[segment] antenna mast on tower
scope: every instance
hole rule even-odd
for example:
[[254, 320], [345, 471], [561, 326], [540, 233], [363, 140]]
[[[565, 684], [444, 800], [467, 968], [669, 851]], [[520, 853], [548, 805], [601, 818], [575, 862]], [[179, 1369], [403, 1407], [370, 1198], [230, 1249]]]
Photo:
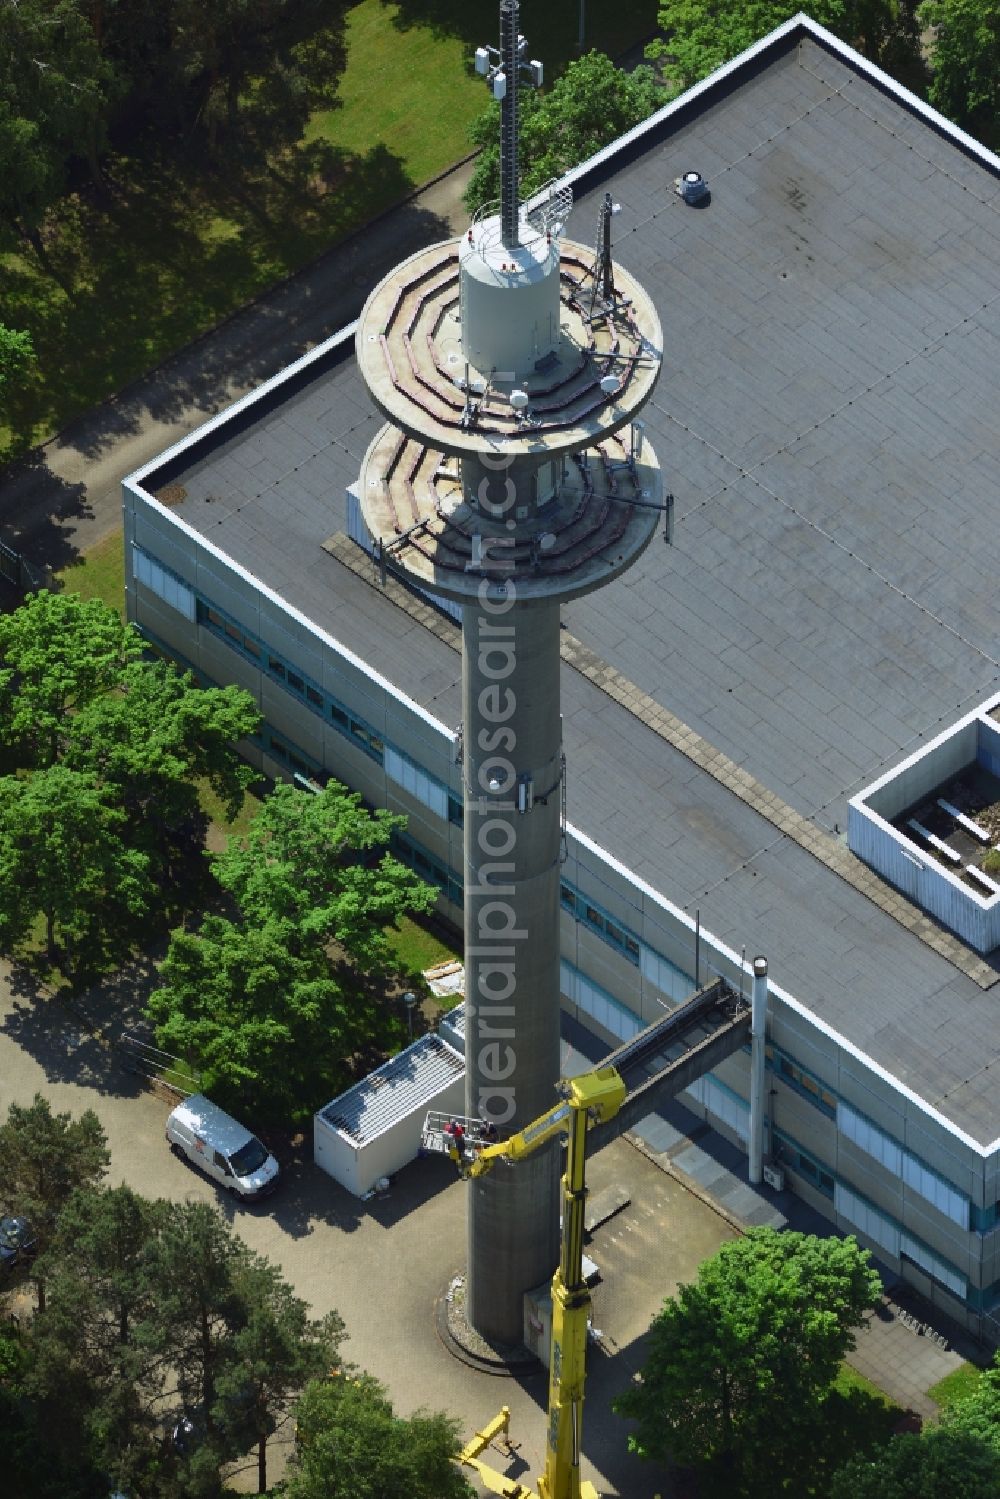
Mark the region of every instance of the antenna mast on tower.
[[475, 55], [476, 71], [487, 80], [493, 96], [501, 105], [501, 203], [500, 222], [503, 247], [514, 252], [519, 244], [518, 226], [520, 205], [518, 148], [519, 144], [519, 84], [522, 68], [527, 80], [537, 88], [543, 83], [543, 66], [538, 60], [524, 60], [528, 42], [518, 31], [519, 0], [500, 0], [500, 48], [479, 47]]

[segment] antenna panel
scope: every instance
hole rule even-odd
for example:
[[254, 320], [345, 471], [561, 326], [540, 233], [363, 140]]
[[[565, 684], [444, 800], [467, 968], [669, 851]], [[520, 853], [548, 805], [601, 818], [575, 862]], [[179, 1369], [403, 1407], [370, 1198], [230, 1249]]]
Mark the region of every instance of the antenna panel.
[[552, 232], [556, 233], [560, 232], [568, 217], [573, 205], [573, 191], [571, 186], [556, 187], [557, 179], [553, 179], [540, 190], [545, 196], [526, 213], [527, 222], [540, 233]]

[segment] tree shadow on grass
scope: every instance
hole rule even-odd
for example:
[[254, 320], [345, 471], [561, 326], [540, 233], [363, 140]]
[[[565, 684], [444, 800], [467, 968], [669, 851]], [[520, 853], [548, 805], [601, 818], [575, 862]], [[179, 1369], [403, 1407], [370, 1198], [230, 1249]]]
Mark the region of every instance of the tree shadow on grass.
[[[418, 26], [429, 28], [437, 36], [460, 37], [468, 48], [470, 72], [474, 50], [481, 45], [498, 46], [499, 39], [496, 0], [382, 0], [397, 11], [392, 24], [402, 32]], [[551, 0], [545, 5], [524, 6], [519, 19], [529, 42], [529, 55], [544, 62], [547, 81], [553, 81], [578, 54], [581, 0]], [[590, 5], [585, 8], [584, 50], [599, 49], [616, 59], [636, 44], [655, 35], [658, 25], [658, 0], [621, 0], [612, 7]]]
[[[239, 178], [205, 168], [197, 176], [159, 158], [121, 158], [111, 165], [115, 189], [107, 208], [78, 197], [61, 205], [59, 222], [73, 289], [72, 300], [54, 291], [34, 269], [26, 265], [17, 286], [4, 288], [3, 309], [13, 323], [30, 327], [45, 380], [23, 390], [13, 405], [12, 424], [24, 435], [45, 427], [62, 427], [76, 413], [89, 413], [66, 430], [65, 436], [83, 455], [94, 459], [121, 438], [137, 433], [148, 416], [170, 423], [192, 406], [209, 414], [231, 398], [230, 381], [251, 387], [288, 363], [323, 329], [293, 327], [260, 304], [250, 307], [222, 339], [190, 344], [248, 303], [361, 228], [413, 189], [400, 158], [380, 144], [359, 156], [318, 141], [282, 159], [267, 173]], [[159, 364], [154, 389], [139, 378]], [[89, 408], [114, 392], [121, 392], [94, 412]]]
[[[23, 581], [23, 592], [31, 589], [36, 578], [40, 586], [50, 586], [50, 573], [72, 564], [81, 554], [71, 535], [74, 523], [88, 520], [94, 514], [83, 483], [70, 483], [51, 472], [45, 453], [37, 449], [9, 471], [0, 485], [0, 537], [29, 563], [29, 575]], [[11, 600], [12, 606], [21, 600]]]

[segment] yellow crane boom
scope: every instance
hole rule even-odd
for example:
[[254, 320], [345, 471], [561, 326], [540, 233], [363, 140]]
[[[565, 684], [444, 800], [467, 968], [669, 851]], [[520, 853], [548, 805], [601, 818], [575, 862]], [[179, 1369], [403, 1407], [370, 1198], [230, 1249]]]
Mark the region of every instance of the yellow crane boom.
[[465, 1177], [476, 1177], [491, 1169], [499, 1161], [515, 1161], [528, 1155], [560, 1133], [567, 1138], [566, 1166], [562, 1179], [562, 1226], [560, 1263], [552, 1282], [552, 1331], [545, 1469], [534, 1492], [484, 1464], [479, 1455], [499, 1436], [506, 1435], [510, 1412], [506, 1406], [460, 1453], [459, 1461], [477, 1471], [489, 1491], [508, 1499], [600, 1499], [592, 1484], [581, 1479], [580, 1466], [587, 1332], [591, 1302], [582, 1267], [586, 1195], [585, 1166], [587, 1129], [614, 1117], [627, 1096], [625, 1082], [610, 1065], [562, 1082], [562, 1100], [525, 1128], [504, 1141], [491, 1143], [475, 1121], [465, 1122], [460, 1145], [447, 1127], [425, 1128], [425, 1137], [440, 1140]]

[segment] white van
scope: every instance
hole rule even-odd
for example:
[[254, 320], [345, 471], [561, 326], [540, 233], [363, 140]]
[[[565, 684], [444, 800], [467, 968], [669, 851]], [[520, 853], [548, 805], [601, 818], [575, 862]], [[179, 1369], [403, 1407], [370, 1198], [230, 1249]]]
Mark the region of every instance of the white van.
[[185, 1156], [207, 1175], [237, 1195], [246, 1199], [257, 1199], [273, 1191], [278, 1183], [280, 1168], [275, 1159], [252, 1133], [203, 1095], [192, 1095], [176, 1107], [167, 1118], [165, 1136], [175, 1154]]

